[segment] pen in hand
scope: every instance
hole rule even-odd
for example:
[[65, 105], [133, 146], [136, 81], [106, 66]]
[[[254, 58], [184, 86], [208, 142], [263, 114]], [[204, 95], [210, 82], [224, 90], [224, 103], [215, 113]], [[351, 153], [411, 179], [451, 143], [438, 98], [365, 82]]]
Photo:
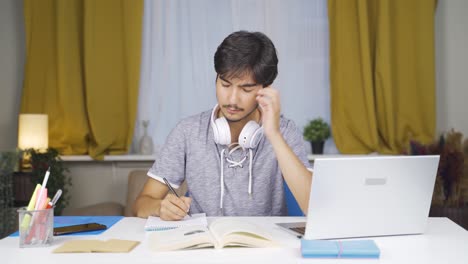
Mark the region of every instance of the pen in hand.
[[[180, 197], [173, 188], [167, 179], [163, 177], [163, 179], [168, 188], [170, 192], [178, 198], [180, 198]], [[190, 212], [187, 212], [187, 213], [191, 218], [192, 214], [191, 216]]]

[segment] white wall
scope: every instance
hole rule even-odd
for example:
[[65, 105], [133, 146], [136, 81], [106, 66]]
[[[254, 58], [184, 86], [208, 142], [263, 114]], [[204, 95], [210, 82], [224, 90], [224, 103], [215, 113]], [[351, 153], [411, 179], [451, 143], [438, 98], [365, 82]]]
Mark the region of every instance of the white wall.
[[23, 1], [13, 0], [2, 0], [0, 3], [0, 151], [5, 150], [11, 150], [17, 147], [17, 123], [22, 85], [24, 60], [25, 56], [24, 31], [23, 15], [22, 10]]
[[438, 1], [438, 8], [436, 12], [436, 64], [437, 108], [437, 132], [442, 132], [454, 128], [468, 137], [468, 82], [466, 78], [468, 77], [468, 1], [464, 0], [451, 0], [449, 1]]

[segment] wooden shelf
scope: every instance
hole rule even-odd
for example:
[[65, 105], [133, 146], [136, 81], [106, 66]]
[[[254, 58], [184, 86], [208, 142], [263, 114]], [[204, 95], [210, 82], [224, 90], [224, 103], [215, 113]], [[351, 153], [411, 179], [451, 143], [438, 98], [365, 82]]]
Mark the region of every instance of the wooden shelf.
[[104, 156], [104, 160], [95, 160], [90, 157], [91, 156], [85, 155], [66, 155], [60, 156], [63, 161], [66, 162], [104, 162], [125, 161], [145, 161], [152, 162], [156, 159], [156, 155], [145, 155], [129, 154], [127, 155], [106, 155]]
[[313, 161], [318, 158], [342, 158], [357, 157], [361, 157], [376, 156], [381, 155], [376, 153], [372, 153], [370, 154], [310, 154], [308, 155], [308, 159], [309, 161]]
[[14, 172], [13, 175], [13, 182], [14, 202], [14, 206], [17, 207], [27, 206], [31, 197], [32, 193], [34, 192], [35, 186], [31, 180], [32, 176], [32, 172]]

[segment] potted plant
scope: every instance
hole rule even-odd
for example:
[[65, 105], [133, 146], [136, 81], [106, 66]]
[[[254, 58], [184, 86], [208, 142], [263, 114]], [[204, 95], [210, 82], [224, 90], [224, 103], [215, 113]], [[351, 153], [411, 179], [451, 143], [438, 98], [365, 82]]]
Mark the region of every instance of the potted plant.
[[41, 184], [44, 178], [46, 171], [50, 166], [50, 176], [47, 183], [48, 195], [49, 197], [53, 197], [58, 190], [62, 189], [62, 194], [55, 206], [54, 213], [56, 215], [61, 215], [62, 211], [68, 204], [70, 199], [68, 186], [71, 186], [71, 178], [64, 173], [69, 170], [65, 168], [57, 150], [53, 148], [48, 148], [44, 153], [34, 149], [25, 150], [30, 154], [31, 158], [30, 160], [32, 171], [32, 176], [31, 180], [33, 181], [34, 185], [38, 183]]
[[452, 129], [446, 133], [440, 135], [439, 139], [429, 144], [424, 144], [410, 139], [409, 148], [402, 153], [412, 155], [440, 155], [439, 163], [436, 178], [429, 216], [434, 217], [447, 217], [463, 227], [468, 229], [468, 139], [463, 140], [463, 134]]
[[19, 156], [17, 152], [12, 151], [10, 152], [0, 152], [0, 217], [1, 221], [0, 230], [0, 239], [4, 238], [4, 237], [13, 232], [16, 226], [15, 222], [16, 218], [16, 212], [14, 207], [14, 203], [13, 182], [12, 175]]
[[312, 152], [314, 154], [323, 154], [324, 141], [330, 137], [330, 128], [327, 122], [326, 122], [321, 118], [317, 118], [312, 120], [305, 126], [304, 130], [303, 135], [306, 140], [311, 142]]

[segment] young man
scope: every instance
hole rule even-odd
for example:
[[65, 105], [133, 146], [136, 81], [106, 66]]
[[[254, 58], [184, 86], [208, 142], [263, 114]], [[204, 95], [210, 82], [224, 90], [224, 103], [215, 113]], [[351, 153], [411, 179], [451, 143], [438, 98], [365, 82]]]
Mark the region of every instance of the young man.
[[[268, 37], [259, 32], [240, 31], [231, 34], [219, 45], [214, 57], [215, 69], [217, 73], [216, 84], [216, 93], [218, 104], [211, 110], [184, 119], [173, 129], [154, 164], [148, 173], [149, 178], [134, 205], [135, 214], [140, 217], [155, 215], [167, 220], [181, 220], [188, 212], [195, 213], [205, 212], [208, 216], [255, 216], [286, 215], [286, 209], [283, 184], [283, 177], [291, 190], [303, 212], [307, 212], [312, 173], [307, 169], [308, 164], [302, 135], [293, 122], [280, 115], [280, 99], [278, 91], [270, 86], [276, 77], [278, 61], [274, 45]], [[178, 188], [183, 181], [187, 182], [189, 197], [177, 197], [168, 193], [168, 188], [165, 184], [163, 178], [167, 179], [173, 187]]]

